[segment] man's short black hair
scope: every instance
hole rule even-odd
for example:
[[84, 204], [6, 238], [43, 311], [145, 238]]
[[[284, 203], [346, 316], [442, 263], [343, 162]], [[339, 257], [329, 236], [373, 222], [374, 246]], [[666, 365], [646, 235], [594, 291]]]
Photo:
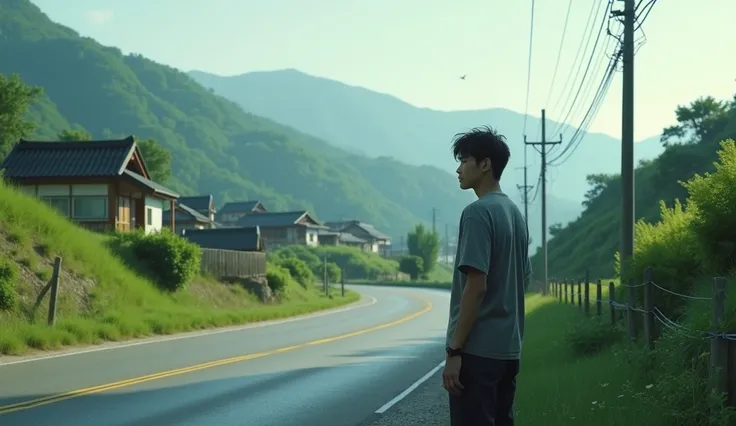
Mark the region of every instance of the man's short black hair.
[[460, 133], [456, 134], [452, 145], [453, 157], [458, 160], [465, 158], [473, 158], [476, 162], [481, 161], [486, 158], [490, 159], [494, 179], [499, 181], [510, 157], [510, 152], [505, 136], [498, 133], [490, 127], [486, 126], [474, 128], [464, 133]]

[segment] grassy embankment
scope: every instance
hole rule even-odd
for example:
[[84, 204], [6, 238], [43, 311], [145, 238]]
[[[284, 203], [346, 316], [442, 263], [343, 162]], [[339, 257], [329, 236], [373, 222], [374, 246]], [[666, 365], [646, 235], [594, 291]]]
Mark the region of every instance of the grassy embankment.
[[[227, 285], [205, 278], [197, 278], [183, 290], [172, 293], [162, 292], [147, 278], [135, 272], [122, 259], [131, 257], [111, 249], [109, 237], [83, 230], [58, 215], [44, 204], [0, 183], [0, 258], [17, 264], [20, 274], [11, 285], [16, 290], [18, 303], [12, 309], [0, 312], [0, 354], [21, 354], [31, 350], [48, 350], [70, 345], [93, 344], [159, 334], [166, 334], [287, 317], [343, 305], [360, 299], [356, 292], [347, 292], [344, 298], [334, 291], [333, 298], [326, 298], [317, 288], [304, 288], [291, 279], [280, 302], [264, 303], [238, 285]], [[37, 310], [32, 309], [36, 298], [52, 274], [53, 260], [57, 254], [63, 258], [56, 326], [46, 326], [48, 295]]]
[[349, 280], [349, 284], [356, 284], [380, 286], [411, 287], [438, 289], [450, 289], [452, 280], [452, 266], [442, 263], [437, 263], [435, 267], [426, 280], [418, 280], [414, 281], [408, 280], [361, 280], [359, 279]]

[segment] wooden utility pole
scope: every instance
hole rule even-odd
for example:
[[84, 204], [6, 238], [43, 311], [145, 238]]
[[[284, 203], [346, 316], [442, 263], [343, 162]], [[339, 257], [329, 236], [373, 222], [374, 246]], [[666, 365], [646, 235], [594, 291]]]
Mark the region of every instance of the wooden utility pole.
[[432, 232], [435, 233], [436, 233], [436, 216], [437, 210], [436, 208], [432, 208]]
[[449, 228], [448, 224], [445, 224], [445, 256], [446, 264], [449, 264]]
[[525, 145], [541, 145], [541, 204], [542, 210], [541, 214], [542, 228], [542, 250], [543, 272], [543, 289], [546, 289], [548, 285], [548, 272], [547, 249], [547, 220], [546, 191], [546, 179], [547, 163], [546, 155], [548, 146], [562, 143], [560, 134], [560, 140], [554, 141], [548, 141], [546, 138], [546, 114], [545, 109], [541, 109], [542, 142], [529, 142], [525, 140]]
[[630, 276], [630, 259], [633, 254], [634, 244], [635, 205], [634, 198], [635, 194], [634, 171], [634, 38], [635, 16], [635, 0], [624, 0], [624, 10], [614, 12], [613, 16], [624, 16], [623, 53], [622, 127], [621, 154], [621, 175], [622, 195], [620, 256], [620, 274], [622, 278]]
[[534, 186], [528, 185], [528, 168], [526, 146], [526, 136], [524, 136], [525, 147], [524, 150], [524, 165], [523, 169], [524, 173], [523, 181], [523, 185], [517, 185], [517, 189], [521, 192], [522, 198], [524, 205], [524, 218], [528, 225], [528, 213], [529, 197], [529, 193]]

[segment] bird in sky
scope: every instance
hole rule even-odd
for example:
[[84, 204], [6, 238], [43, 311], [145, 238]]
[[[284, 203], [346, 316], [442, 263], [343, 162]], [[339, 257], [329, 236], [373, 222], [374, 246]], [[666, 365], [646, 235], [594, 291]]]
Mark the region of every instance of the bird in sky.
[[461, 80], [465, 80], [466, 79], [466, 75], [464, 75], [460, 77]]

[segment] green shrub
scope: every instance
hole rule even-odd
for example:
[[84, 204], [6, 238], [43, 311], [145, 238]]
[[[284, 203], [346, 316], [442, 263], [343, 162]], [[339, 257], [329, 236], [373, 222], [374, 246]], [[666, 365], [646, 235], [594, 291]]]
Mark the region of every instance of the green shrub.
[[15, 285], [19, 274], [18, 267], [13, 263], [6, 260], [0, 260], [0, 310], [9, 310], [13, 308], [17, 305], [19, 298]]
[[588, 319], [574, 323], [570, 329], [568, 329], [565, 335], [565, 340], [575, 356], [588, 356], [596, 354], [618, 342], [621, 337], [621, 330], [600, 317], [595, 316]]
[[285, 291], [291, 279], [291, 276], [289, 270], [273, 262], [268, 262], [266, 268], [266, 277], [268, 282], [268, 286], [276, 293], [281, 294]]
[[315, 275], [321, 277], [324, 259], [335, 264], [344, 272], [346, 279], [375, 279], [382, 276], [395, 274], [398, 270], [399, 263], [395, 260], [383, 258], [377, 254], [365, 252], [358, 248], [345, 246], [327, 246], [311, 247], [300, 245], [293, 245], [280, 248], [273, 253], [273, 258], [284, 258], [295, 257], [305, 262]]
[[713, 269], [719, 272], [725, 272], [736, 268], [736, 143], [732, 140], [721, 141], [721, 148], [718, 152], [719, 162], [714, 163], [716, 169], [715, 173], [696, 174], [689, 181], [680, 183], [689, 191], [688, 205], [694, 209], [693, 229], [706, 254], [705, 259]]
[[302, 287], [306, 288], [314, 282], [314, 274], [307, 264], [303, 261], [296, 257], [281, 257], [276, 260], [278, 265], [286, 269], [289, 273]]
[[[689, 206], [686, 210], [679, 201], [675, 200], [673, 208], [668, 208], [663, 201], [660, 202], [661, 218], [659, 222], [651, 224], [641, 220], [635, 224], [635, 244], [631, 268], [632, 277], [635, 285], [643, 282], [645, 271], [650, 266], [652, 273], [652, 280], [658, 285], [681, 294], [691, 294], [696, 280], [702, 275], [700, 245], [693, 230], [694, 212]], [[667, 315], [679, 313], [685, 305], [687, 300], [663, 291], [656, 291], [652, 293], [654, 305]], [[643, 288], [638, 287], [638, 300], [643, 300]]]
[[168, 291], [175, 291], [183, 288], [199, 274], [201, 263], [201, 250], [198, 246], [175, 234], [165, 228], [160, 232], [145, 234], [141, 231], [137, 231], [121, 238], [131, 246], [134, 254], [139, 261], [145, 264], [150, 271], [154, 274], [154, 278], [161, 288]]
[[399, 270], [409, 275], [413, 281], [414, 280], [418, 279], [420, 274], [422, 274], [423, 270], [423, 259], [418, 256], [403, 256], [399, 262]]
[[[342, 272], [339, 266], [335, 263], [331, 262], [326, 262], [327, 274], [327, 278], [330, 283], [339, 283], [342, 277]], [[324, 278], [324, 272], [325, 264], [323, 261], [316, 269], [315, 274], [320, 281], [321, 282]]]

